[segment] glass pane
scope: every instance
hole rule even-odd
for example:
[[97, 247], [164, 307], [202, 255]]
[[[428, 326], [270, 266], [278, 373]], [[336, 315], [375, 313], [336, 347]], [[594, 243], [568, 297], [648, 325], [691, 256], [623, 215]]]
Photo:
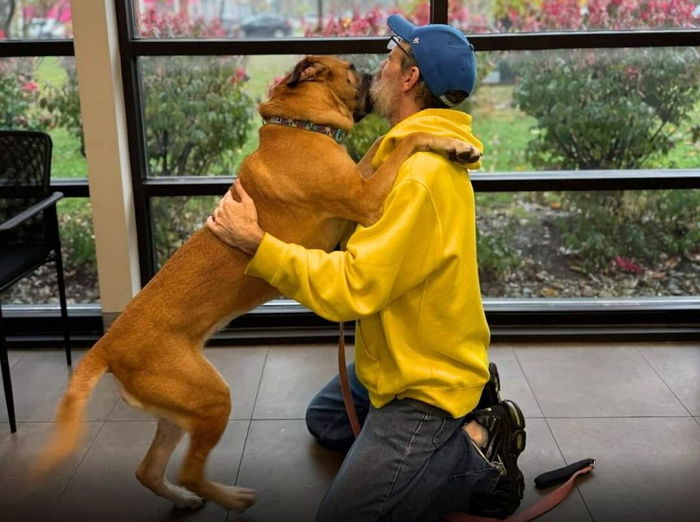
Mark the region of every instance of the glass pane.
[[[64, 198], [58, 202], [58, 212], [67, 300], [69, 304], [99, 303], [100, 298], [97, 274], [94, 237], [90, 202], [88, 198]], [[18, 282], [3, 294], [3, 303], [20, 304], [59, 304], [55, 264], [51, 262], [44, 265]]]
[[67, 178], [86, 177], [87, 167], [83, 150], [83, 139], [77, 83], [75, 61], [74, 57], [29, 57], [27, 58], [0, 58], [0, 129], [35, 130], [47, 132], [51, 135], [53, 143], [52, 170], [52, 178]]
[[590, 49], [550, 51], [478, 53], [480, 83], [475, 93], [461, 108], [474, 115], [473, 130], [486, 146], [482, 164], [485, 171], [514, 171], [653, 168], [658, 169], [697, 168], [700, 164], [700, 48], [669, 48], [640, 49]]
[[428, 1], [418, 2], [414, 0], [378, 0], [370, 2], [361, 2], [345, 0], [262, 0], [251, 2], [244, 0], [133, 0], [137, 36], [144, 38], [209, 38], [264, 39], [284, 37], [323, 36], [357, 36], [382, 35], [387, 33], [386, 18], [389, 14], [398, 12], [421, 24], [429, 22], [430, 10]]
[[697, 0], [676, 0], [672, 2], [661, 2], [654, 0], [627, 0], [623, 1], [606, 0], [449, 0], [448, 22], [470, 34], [496, 32], [538, 32], [560, 30], [624, 30], [647, 29], [683, 29], [700, 27], [700, 8]]
[[[473, 115], [473, 130], [486, 146], [482, 170], [489, 172], [554, 170], [661, 169], [696, 168], [700, 167], [700, 48], [668, 48], [498, 52], [478, 53], [479, 80], [476, 92], [459, 108]], [[209, 57], [145, 57], [140, 60], [144, 86], [149, 176], [232, 175], [243, 158], [257, 147], [260, 122], [256, 107], [274, 81], [291, 69], [300, 56]], [[371, 115], [357, 126], [348, 141], [348, 153], [358, 160], [377, 136], [387, 132], [387, 123]], [[385, 55], [344, 55], [363, 71], [374, 72]], [[187, 128], [187, 133], [172, 131]]]
[[[549, 297], [574, 298], [611, 297], [700, 296], [700, 190], [507, 193], [477, 193], [478, 256], [482, 294], [487, 297]], [[214, 196], [155, 198], [151, 200], [158, 268], [203, 224], [220, 198]]]
[[560, 192], [525, 193], [477, 193], [477, 226], [479, 234], [478, 252], [482, 295], [490, 297], [611, 297], [700, 296], [700, 190], [662, 190], [652, 191]]
[[0, 40], [5, 39], [57, 39], [72, 38], [72, 17], [70, 0], [1, 0], [0, 5]]
[[[243, 158], [258, 147], [258, 130], [262, 122], [257, 110], [258, 103], [266, 98], [269, 88], [294, 66], [302, 56], [274, 55], [269, 56], [214, 57], [208, 56], [182, 57], [144, 57], [139, 60], [144, 92], [144, 114], [149, 177], [230, 175], [236, 172]], [[353, 157], [360, 157], [378, 135], [386, 133], [386, 124], [375, 118], [368, 118], [348, 141], [348, 147]], [[376, 69], [382, 57], [378, 55], [355, 55], [342, 57], [351, 61], [362, 71]]]
[[194, 196], [192, 197], [155, 197], [150, 200], [154, 241], [156, 256], [156, 270], [160, 269], [163, 265], [182, 244], [195, 232], [205, 225], [206, 219], [216, 207], [220, 198], [216, 196]]

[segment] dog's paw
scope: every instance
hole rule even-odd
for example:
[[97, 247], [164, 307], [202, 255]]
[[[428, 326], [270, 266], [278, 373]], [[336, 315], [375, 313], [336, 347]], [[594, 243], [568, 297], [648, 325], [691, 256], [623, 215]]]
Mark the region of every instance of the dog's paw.
[[222, 487], [222, 492], [224, 493], [225, 497], [217, 500], [218, 503], [227, 508], [236, 512], [240, 513], [244, 511], [256, 502], [256, 494], [254, 490], [235, 486]]
[[205, 500], [194, 493], [184, 488], [177, 488], [177, 496], [173, 500], [175, 507], [182, 509], [197, 509], [203, 506], [205, 502]]
[[481, 152], [472, 145], [466, 142], [455, 140], [453, 146], [447, 151], [449, 159], [460, 164], [469, 164], [478, 161], [481, 157]]

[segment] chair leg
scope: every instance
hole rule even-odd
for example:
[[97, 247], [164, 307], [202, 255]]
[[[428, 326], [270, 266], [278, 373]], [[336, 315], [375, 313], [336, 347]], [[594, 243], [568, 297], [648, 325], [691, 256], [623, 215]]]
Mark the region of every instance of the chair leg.
[[17, 432], [16, 424], [14, 404], [12, 385], [10, 371], [5, 334], [3, 318], [2, 317], [2, 309], [0, 304], [0, 364], [2, 375], [4, 391], [6, 402], [8, 415], [11, 431], [13, 433]]
[[57, 271], [57, 276], [59, 291], [59, 298], [60, 302], [65, 352], [68, 367], [72, 365], [69, 326], [65, 288], [61, 250], [60, 243], [56, 245], [55, 254], [55, 263]]

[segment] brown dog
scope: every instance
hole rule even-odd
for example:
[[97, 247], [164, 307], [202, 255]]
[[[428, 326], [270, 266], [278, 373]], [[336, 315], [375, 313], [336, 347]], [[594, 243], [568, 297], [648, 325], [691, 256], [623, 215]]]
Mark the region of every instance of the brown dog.
[[[231, 510], [242, 511], [255, 501], [254, 491], [207, 481], [204, 471], [206, 459], [226, 428], [231, 408], [229, 386], [203, 354], [203, 344], [215, 330], [241, 314], [279, 295], [276, 290], [260, 279], [243, 275], [249, 256], [220, 242], [205, 226], [193, 235], [129, 304], [107, 332], [77, 365], [57, 413], [57, 429], [39, 463], [43, 471], [53, 466], [75, 449], [82, 430], [81, 416], [93, 387], [106, 371], [114, 372], [127, 402], [158, 417], [158, 427], [151, 446], [136, 472], [136, 477], [156, 494], [172, 500], [178, 507], [197, 507], [207, 498]], [[260, 147], [242, 162], [240, 180], [256, 202], [261, 226], [280, 239], [314, 248], [331, 249], [337, 244], [348, 219], [368, 226], [380, 217], [383, 203], [401, 163], [416, 150], [444, 151], [463, 163], [477, 160], [480, 153], [467, 143], [418, 133], [403, 140], [384, 164], [373, 174], [370, 164], [377, 142], [357, 166], [341, 145], [322, 133], [273, 124], [260, 128]], [[276, 116], [350, 130], [354, 117], [365, 115], [369, 83], [350, 64], [331, 57], [307, 57], [281, 82], [274, 87], [269, 100], [259, 105], [262, 118]], [[185, 431], [190, 435], [190, 444], [178, 479], [184, 488], [169, 483], [165, 476], [168, 460]]]

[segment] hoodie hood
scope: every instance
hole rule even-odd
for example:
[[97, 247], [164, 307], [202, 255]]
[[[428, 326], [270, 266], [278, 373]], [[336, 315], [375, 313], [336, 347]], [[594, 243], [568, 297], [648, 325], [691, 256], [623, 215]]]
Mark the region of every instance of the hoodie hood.
[[[386, 160], [393, 150], [397, 142], [411, 134], [419, 132], [425, 132], [437, 136], [459, 139], [470, 143], [483, 153], [483, 145], [472, 133], [471, 123], [472, 119], [470, 115], [453, 109], [425, 109], [406, 118], [398, 123], [387, 133], [372, 160], [372, 166], [375, 170]], [[481, 165], [480, 161], [459, 166], [468, 169], [479, 169]]]

